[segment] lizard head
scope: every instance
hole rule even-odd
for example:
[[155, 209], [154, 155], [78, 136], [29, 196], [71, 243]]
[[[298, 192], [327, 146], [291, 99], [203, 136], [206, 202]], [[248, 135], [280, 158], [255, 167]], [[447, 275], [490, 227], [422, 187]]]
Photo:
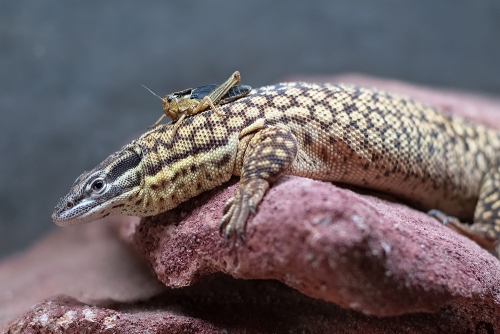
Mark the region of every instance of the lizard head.
[[57, 225], [62, 226], [75, 225], [85, 223], [105, 217], [111, 214], [119, 214], [123, 213], [124, 202], [131, 196], [139, 192], [142, 180], [141, 166], [141, 149], [132, 143], [110, 156], [91, 171], [85, 172], [76, 179], [69, 193], [60, 200], [55, 209], [52, 215], [52, 219]]

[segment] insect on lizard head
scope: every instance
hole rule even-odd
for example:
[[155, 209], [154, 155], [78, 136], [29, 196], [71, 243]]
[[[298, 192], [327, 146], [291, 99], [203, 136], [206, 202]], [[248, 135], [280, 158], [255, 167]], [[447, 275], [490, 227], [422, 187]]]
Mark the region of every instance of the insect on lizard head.
[[139, 192], [142, 180], [141, 163], [141, 149], [132, 143], [126, 146], [120, 151], [113, 154], [92, 170], [88, 172], [85, 172], [76, 179], [69, 193], [60, 200], [55, 209], [52, 215], [52, 219], [57, 225], [64, 226], [75, 225], [90, 222], [107, 216], [111, 214], [127, 214], [124, 211], [126, 200]]

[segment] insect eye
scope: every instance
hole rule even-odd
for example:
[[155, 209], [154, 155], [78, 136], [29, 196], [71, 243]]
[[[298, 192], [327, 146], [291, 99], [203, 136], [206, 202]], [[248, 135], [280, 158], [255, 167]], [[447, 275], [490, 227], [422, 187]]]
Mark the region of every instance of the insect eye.
[[173, 100], [173, 96], [171, 95], [167, 97], [167, 101], [170, 102]]
[[92, 190], [96, 192], [98, 192], [104, 188], [105, 184], [104, 180], [100, 179], [99, 179], [92, 182], [91, 187]]

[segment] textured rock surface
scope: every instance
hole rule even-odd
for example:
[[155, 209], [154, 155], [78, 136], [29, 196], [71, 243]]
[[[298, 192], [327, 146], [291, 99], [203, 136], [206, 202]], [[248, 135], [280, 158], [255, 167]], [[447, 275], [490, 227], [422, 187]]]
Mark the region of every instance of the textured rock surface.
[[121, 217], [104, 219], [95, 223], [64, 229], [59, 229], [41, 241], [24, 254], [4, 261], [0, 264], [0, 328], [10, 320], [26, 311], [30, 306], [54, 295], [63, 294], [71, 295], [83, 302], [91, 303], [95, 300], [111, 300], [123, 302], [135, 301], [149, 298], [166, 290], [165, 286], [158, 282], [148, 266], [125, 241], [139, 221], [137, 218]]
[[[204, 194], [163, 215], [141, 221], [122, 217], [75, 228], [62, 229], [42, 241], [27, 253], [0, 263], [0, 325], [14, 333], [62, 332], [69, 333], [102, 331], [112, 333], [147, 332], [226, 333], [311, 332], [379, 333], [396, 332], [418, 333], [459, 332], [493, 333], [500, 330], [500, 262], [473, 242], [455, 233], [424, 214], [397, 203], [388, 196], [368, 194], [358, 189], [347, 189], [328, 183], [286, 176], [268, 192], [255, 217], [249, 220], [246, 243], [224, 244], [216, 231], [223, 204], [234, 193], [236, 178], [228, 185]], [[400, 83], [353, 76], [343, 77], [342, 81], [381, 87], [416, 97], [428, 103], [500, 128], [500, 101], [493, 99], [432, 90]], [[131, 243], [150, 263], [159, 279], [174, 290], [163, 287], [126, 243]], [[236, 280], [221, 273], [244, 279], [275, 279], [284, 283], [267, 280]]]
[[68, 296], [59, 296], [34, 306], [21, 319], [10, 326], [10, 333], [200, 333], [341, 333], [463, 333], [465, 328], [472, 328], [472, 333], [492, 333], [492, 326], [489, 322], [469, 323], [470, 316], [451, 307], [445, 309], [437, 314], [415, 314], [389, 318], [381, 318], [366, 316], [354, 311], [343, 309], [333, 304], [307, 297], [275, 281], [256, 281], [236, 280], [225, 277], [217, 277], [212, 280], [191, 287], [166, 292], [144, 303], [122, 304], [103, 303], [91, 306], [82, 303]]
[[[197, 198], [198, 203], [188, 203], [169, 213], [142, 222], [134, 236], [137, 243], [152, 264], [160, 280], [170, 287], [190, 286], [200, 278], [215, 272], [224, 272], [236, 278], [253, 279], [277, 279], [309, 296], [326, 300], [347, 308], [378, 316], [390, 316], [419, 312], [436, 312], [447, 306], [466, 309], [472, 323], [483, 321], [494, 323], [496, 315], [500, 314], [500, 300], [497, 288], [500, 284], [500, 262], [473, 242], [457, 234], [426, 215], [402, 205], [337, 187], [329, 183], [294, 177], [285, 177], [268, 192], [257, 214], [248, 224], [246, 244], [240, 242], [226, 246], [217, 233], [216, 229], [224, 203], [234, 192], [236, 184], [224, 189], [212, 197], [210, 193]], [[189, 206], [196, 208], [189, 212]]]

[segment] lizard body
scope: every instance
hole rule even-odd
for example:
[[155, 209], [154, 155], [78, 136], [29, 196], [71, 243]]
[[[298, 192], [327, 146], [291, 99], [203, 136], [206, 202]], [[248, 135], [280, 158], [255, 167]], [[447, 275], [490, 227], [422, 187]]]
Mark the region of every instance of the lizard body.
[[173, 124], [167, 124], [156, 127], [113, 154], [91, 171], [83, 173], [75, 182], [68, 195], [61, 199], [51, 218], [59, 225], [70, 225], [92, 221], [111, 214], [150, 216], [166, 211], [199, 194], [224, 183], [234, 175], [241, 177], [235, 196], [227, 203], [221, 223], [221, 230], [228, 238], [234, 231], [242, 237], [248, 215], [256, 209], [269, 185], [284, 174], [345, 183], [393, 194], [408, 201], [413, 206], [421, 210], [438, 209], [464, 220], [474, 220], [471, 226], [454, 221], [451, 227], [488, 248], [494, 248], [500, 236], [500, 166], [499, 162], [500, 136], [496, 131], [444, 114], [411, 99], [376, 90], [347, 85], [295, 83], [284, 83], [253, 90], [248, 96], [219, 107], [224, 116], [220, 116], [209, 110], [185, 119], [172, 138]]

